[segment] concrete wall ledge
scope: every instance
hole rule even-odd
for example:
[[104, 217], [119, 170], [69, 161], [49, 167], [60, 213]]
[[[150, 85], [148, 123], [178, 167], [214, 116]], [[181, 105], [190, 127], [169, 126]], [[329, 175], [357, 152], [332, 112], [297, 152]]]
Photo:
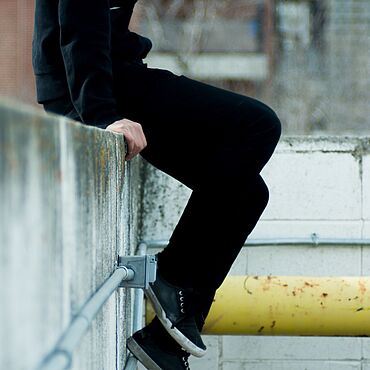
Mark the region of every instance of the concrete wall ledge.
[[[113, 272], [118, 255], [132, 254], [136, 244], [137, 207], [135, 185], [130, 195], [124, 180], [125, 167], [122, 136], [87, 126], [10, 101], [2, 101], [0, 105], [0, 295], [0, 345], [2, 349], [0, 359], [0, 368], [11, 370], [34, 369], [51, 349], [74, 315], [86, 301]], [[131, 307], [130, 296], [121, 291], [113, 295], [95, 321], [92, 328], [75, 353], [73, 369], [108, 369], [123, 368], [126, 357], [125, 341], [131, 327]], [[131, 182], [135, 180], [137, 163], [127, 172]]]
[[[117, 255], [132, 254], [139, 240], [168, 240], [190, 195], [189, 189], [147, 164], [143, 168], [145, 176], [141, 177], [142, 168], [140, 159], [124, 164], [122, 137], [12, 102], [1, 102], [0, 108], [0, 345], [2, 349], [0, 368], [12, 370], [33, 370], [52, 348], [72, 317], [113, 271]], [[283, 238], [309, 238], [313, 232], [321, 238], [370, 238], [370, 137], [283, 137], [274, 155], [262, 173], [270, 189], [270, 202], [250, 238], [260, 239]], [[210, 351], [206, 358], [192, 362], [192, 369], [302, 369], [327, 369], [334, 363], [337, 369], [368, 368], [370, 361], [369, 342], [364, 338], [285, 338], [278, 341], [265, 337], [213, 337], [206, 340]], [[360, 246], [330, 247], [278, 247], [244, 248], [230, 274], [245, 275], [370, 276], [370, 248]], [[73, 370], [123, 369], [126, 359], [125, 341], [131, 330], [131, 295], [119, 290], [107, 303], [75, 354]]]
[[366, 136], [290, 136], [288, 137], [283, 137], [278, 147], [278, 153], [291, 151], [298, 152], [307, 152], [311, 153], [316, 152], [323, 152], [321, 153], [334, 152], [341, 153], [348, 152], [357, 155], [370, 154], [370, 137]]

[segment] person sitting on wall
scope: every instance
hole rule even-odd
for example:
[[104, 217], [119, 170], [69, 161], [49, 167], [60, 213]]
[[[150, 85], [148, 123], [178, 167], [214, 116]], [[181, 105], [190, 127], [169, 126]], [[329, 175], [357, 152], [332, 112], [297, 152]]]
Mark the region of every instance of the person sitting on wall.
[[195, 80], [184, 75], [177, 75], [168, 70], [150, 67], [143, 61], [152, 48], [151, 40], [130, 31], [128, 27], [136, 0], [36, 0], [33, 46], [33, 67], [36, 78], [37, 98], [47, 112], [57, 113], [86, 124], [124, 135], [128, 148], [126, 160], [131, 160], [139, 154], [151, 164], [192, 189], [192, 194], [166, 248], [157, 255], [158, 265], [157, 278], [145, 293], [152, 303], [157, 315], [150, 324], [128, 339], [128, 348], [148, 369], [179, 370], [189, 368], [188, 355], [203, 356], [207, 351], [200, 334], [217, 288], [221, 285], [244, 243], [259, 219], [268, 202], [268, 189], [260, 173], [272, 155], [281, 134], [281, 124], [274, 111], [258, 100]]

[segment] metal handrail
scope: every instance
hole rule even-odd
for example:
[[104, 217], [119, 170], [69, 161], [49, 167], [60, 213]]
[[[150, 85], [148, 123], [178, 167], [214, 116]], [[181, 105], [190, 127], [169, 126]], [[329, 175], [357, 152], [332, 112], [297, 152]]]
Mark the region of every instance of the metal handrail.
[[[124, 266], [118, 266], [114, 272], [105, 282], [95, 294], [88, 300], [63, 334], [52, 351], [46, 357], [37, 370], [70, 370], [72, 363], [72, 356], [73, 352], [89, 328], [93, 320], [102, 307], [109, 298], [120, 285], [122, 281], [128, 280], [132, 280], [134, 276], [134, 271]], [[248, 239], [243, 246], [248, 247], [277, 246], [337, 246], [370, 246], [370, 239], [352, 238], [319, 238], [318, 234], [313, 233], [310, 238], [285, 238], [263, 239]], [[133, 326], [134, 332], [142, 328], [142, 308], [143, 292], [138, 288], [135, 293], [135, 304]], [[147, 249], [159, 248], [163, 248], [167, 246], [168, 240], [149, 240], [141, 243], [139, 247], [139, 251], [140, 255], [145, 255]], [[129, 356], [124, 370], [131, 370], [135, 369], [137, 365], [137, 361], [133, 356]]]
[[[276, 246], [311, 246], [315, 247], [322, 246], [370, 246], [370, 239], [362, 238], [320, 238], [317, 234], [313, 233], [311, 237], [305, 238], [293, 238], [249, 239], [245, 242], [244, 247], [253, 247]], [[146, 244], [148, 249], [158, 249], [166, 247], [168, 243], [168, 240], [148, 240], [142, 243]]]
[[72, 362], [72, 355], [82, 338], [86, 333], [95, 317], [105, 303], [124, 280], [132, 280], [134, 276], [134, 271], [124, 266], [119, 266], [109, 278], [104, 283], [94, 295], [87, 301], [60, 338], [53, 350], [50, 352], [38, 368], [38, 370], [67, 370], [71, 368]]
[[130, 355], [126, 363], [124, 370], [137, 370], [137, 365], [138, 367], [137, 360], [137, 359], [131, 355]]

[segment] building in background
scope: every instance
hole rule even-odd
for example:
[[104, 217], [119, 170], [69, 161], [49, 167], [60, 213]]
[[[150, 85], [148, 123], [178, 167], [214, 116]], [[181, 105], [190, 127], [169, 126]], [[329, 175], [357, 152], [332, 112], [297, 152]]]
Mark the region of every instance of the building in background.
[[366, 0], [191, 0], [143, 0], [142, 11], [143, 15], [140, 30], [154, 41], [154, 48], [148, 60], [151, 66], [167, 68], [224, 88], [263, 99], [277, 110], [284, 126], [284, 134], [303, 134], [326, 133], [335, 134], [358, 133], [370, 133], [370, 1]]
[[157, 67], [167, 68], [178, 74], [182, 74], [246, 94], [258, 94], [261, 86], [271, 80], [273, 69], [275, 29], [274, 24], [274, 1], [255, 0], [251, 1], [240, 0], [226, 1], [182, 0], [176, 1], [158, 0], [154, 1], [146, 0], [142, 6], [143, 16], [140, 25], [140, 31], [149, 36], [153, 42], [153, 49], [148, 58], [148, 64]]
[[277, 14], [279, 41], [280, 47], [275, 71], [271, 102], [277, 107], [285, 125], [287, 133], [314, 133], [347, 134], [370, 133], [370, 0], [328, 0], [322, 1], [312, 0], [278, 1]]
[[[163, 68], [228, 89], [264, 100], [277, 110], [284, 126], [284, 134], [303, 134], [326, 133], [334, 134], [359, 133], [370, 133], [370, 1], [365, 0], [140, 0], [136, 6], [131, 29], [145, 35], [153, 41], [153, 48], [146, 61], [150, 67]], [[35, 104], [35, 90], [31, 62], [31, 46], [33, 27], [34, 0], [0, 0], [0, 94]]]
[[[32, 43], [34, 16], [34, 6], [35, 0], [0, 0], [0, 96], [10, 97], [30, 104], [37, 105], [35, 89], [35, 81], [32, 66]], [[137, 21], [135, 14], [132, 19], [132, 26], [134, 27]]]
[[35, 93], [34, 80], [31, 62], [31, 47], [33, 28], [34, 4], [34, 0], [0, 0], [0, 95], [5, 96], [13, 97], [28, 103], [35, 103]]
[[370, 132], [370, 0], [328, 0], [328, 10], [330, 14], [327, 24], [326, 40], [327, 48], [327, 60], [328, 80], [327, 91], [330, 92], [329, 98], [330, 114], [329, 130], [338, 133], [346, 131], [348, 127], [353, 128], [352, 132]]
[[328, 95], [329, 95], [327, 78], [328, 74], [326, 61], [328, 50], [325, 38], [327, 30], [327, 20], [330, 16], [326, 1], [314, 0], [278, 1], [276, 9], [277, 30], [279, 47], [276, 57], [277, 61], [274, 73], [271, 101], [279, 112], [287, 132], [294, 134], [308, 134], [316, 132], [328, 132], [330, 119]]

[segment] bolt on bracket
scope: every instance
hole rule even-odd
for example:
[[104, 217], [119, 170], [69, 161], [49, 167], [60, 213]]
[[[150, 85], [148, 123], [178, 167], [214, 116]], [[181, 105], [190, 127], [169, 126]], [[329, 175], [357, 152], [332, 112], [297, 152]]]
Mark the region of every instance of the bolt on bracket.
[[122, 281], [119, 287], [132, 288], [141, 288], [146, 289], [149, 287], [149, 283], [154, 282], [156, 278], [157, 261], [155, 255], [147, 255], [143, 256], [118, 256], [118, 267], [123, 266], [134, 271], [134, 277], [130, 280]]

